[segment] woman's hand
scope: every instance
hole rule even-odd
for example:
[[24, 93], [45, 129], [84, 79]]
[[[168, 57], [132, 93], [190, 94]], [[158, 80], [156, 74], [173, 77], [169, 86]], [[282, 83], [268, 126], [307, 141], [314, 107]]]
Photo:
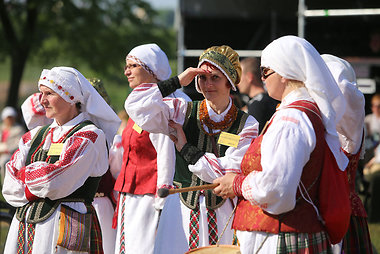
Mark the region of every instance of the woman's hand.
[[225, 199], [228, 198], [234, 198], [235, 196], [234, 189], [233, 191], [233, 186], [234, 180], [237, 174], [233, 173], [226, 173], [225, 175], [214, 180], [213, 183], [218, 183], [220, 184], [216, 187], [215, 187], [213, 191], [216, 195], [220, 196]]
[[179, 83], [180, 81], [181, 86], [185, 86], [189, 85], [194, 78], [199, 74], [205, 74], [209, 73], [208, 71], [201, 68], [196, 68], [190, 67], [185, 70], [185, 71], [178, 75]]
[[182, 125], [179, 124], [174, 122], [175, 121], [170, 120], [168, 125], [176, 131], [176, 136], [172, 134], [170, 134], [170, 136], [171, 140], [175, 143], [176, 149], [179, 151], [181, 151], [183, 147], [187, 142], [187, 139], [183, 130]]

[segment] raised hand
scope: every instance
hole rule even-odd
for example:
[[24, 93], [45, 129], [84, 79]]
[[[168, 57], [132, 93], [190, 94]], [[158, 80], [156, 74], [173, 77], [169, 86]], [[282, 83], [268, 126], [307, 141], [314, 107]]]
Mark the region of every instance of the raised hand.
[[179, 83], [180, 81], [181, 86], [185, 86], [189, 85], [194, 78], [199, 74], [206, 74], [210, 72], [201, 68], [196, 68], [190, 67], [185, 70], [185, 71], [178, 75]]

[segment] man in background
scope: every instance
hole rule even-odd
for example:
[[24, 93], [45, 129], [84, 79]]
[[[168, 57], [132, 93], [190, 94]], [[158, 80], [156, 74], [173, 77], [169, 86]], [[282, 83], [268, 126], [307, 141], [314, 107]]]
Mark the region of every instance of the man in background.
[[254, 117], [259, 123], [259, 131], [261, 132], [266, 123], [271, 117], [275, 111], [276, 107], [279, 102], [268, 95], [261, 80], [260, 67], [260, 60], [257, 58], [252, 57], [248, 58], [245, 58], [241, 61], [242, 73], [241, 81], [238, 85], [239, 92], [248, 96], [250, 98], [245, 102], [246, 106], [241, 109]]

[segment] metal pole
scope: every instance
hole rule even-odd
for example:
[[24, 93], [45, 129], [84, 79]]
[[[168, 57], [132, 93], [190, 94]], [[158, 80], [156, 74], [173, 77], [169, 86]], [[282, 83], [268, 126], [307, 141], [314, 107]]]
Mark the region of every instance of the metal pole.
[[370, 9], [332, 9], [308, 10], [304, 10], [304, 16], [307, 17], [319, 17], [338, 16], [354, 16], [375, 15], [380, 15], [380, 9], [378, 8], [372, 8]]
[[298, 36], [302, 38], [304, 38], [305, 34], [304, 29], [305, 31], [305, 18], [304, 13], [306, 9], [305, 4], [305, 0], [299, 0], [298, 11]]
[[178, 74], [183, 72], [184, 68], [184, 54], [185, 50], [184, 41], [184, 20], [181, 13], [181, 9], [182, 1], [184, 1], [185, 0], [180, 0], [178, 4], [177, 5], [175, 16], [175, 20], [176, 26], [178, 32], [177, 39], [178, 48], [177, 49], [177, 72]]

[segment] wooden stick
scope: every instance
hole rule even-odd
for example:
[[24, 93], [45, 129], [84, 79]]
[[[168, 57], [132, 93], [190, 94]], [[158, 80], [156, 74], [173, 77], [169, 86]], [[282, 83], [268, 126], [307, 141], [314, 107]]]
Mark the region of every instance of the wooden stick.
[[193, 186], [175, 189], [171, 189], [163, 188], [158, 189], [157, 194], [160, 197], [165, 197], [171, 194], [185, 192], [201, 190], [205, 190], [212, 189], [218, 186], [220, 184], [218, 183], [214, 183], [212, 184], [208, 184], [197, 186]]

